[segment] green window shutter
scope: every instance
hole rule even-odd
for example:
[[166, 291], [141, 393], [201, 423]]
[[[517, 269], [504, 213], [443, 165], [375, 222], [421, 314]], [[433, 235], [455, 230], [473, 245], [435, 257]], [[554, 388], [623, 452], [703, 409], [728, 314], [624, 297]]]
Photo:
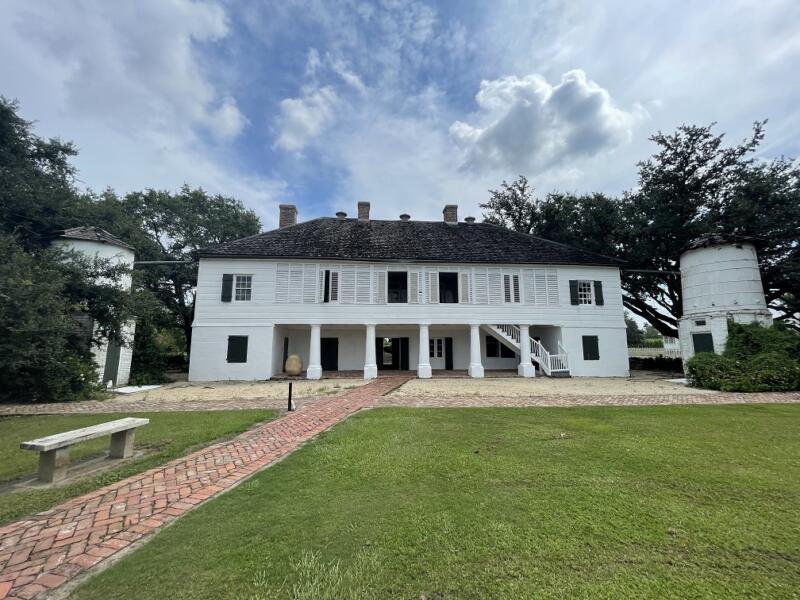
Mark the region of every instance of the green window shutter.
[[571, 305], [579, 305], [578, 292], [578, 280], [569, 280], [570, 297], [570, 301]]
[[232, 298], [233, 280], [233, 274], [223, 274], [222, 282], [221, 301], [224, 302], [231, 302]]
[[714, 348], [713, 337], [711, 333], [696, 333], [692, 335], [693, 343], [695, 354], [701, 353], [703, 352], [714, 353]]
[[599, 343], [598, 336], [582, 336], [583, 356], [583, 360], [599, 360]]
[[602, 281], [594, 281], [594, 296], [595, 296], [594, 300], [596, 305], [600, 306], [604, 305], [604, 301], [602, 285]]
[[247, 363], [248, 336], [228, 336], [227, 361], [229, 363]]

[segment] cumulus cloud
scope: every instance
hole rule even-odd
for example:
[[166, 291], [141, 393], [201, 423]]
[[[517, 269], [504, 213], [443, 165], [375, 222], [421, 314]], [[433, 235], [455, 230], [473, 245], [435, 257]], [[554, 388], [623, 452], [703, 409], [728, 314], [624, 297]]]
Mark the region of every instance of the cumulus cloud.
[[276, 141], [276, 146], [287, 151], [294, 152], [302, 150], [310, 140], [319, 135], [334, 119], [335, 109], [339, 99], [333, 88], [327, 86], [319, 89], [312, 90], [297, 98], [286, 98], [280, 102], [280, 108], [279, 125], [280, 131]]
[[481, 170], [503, 168], [537, 172], [562, 164], [572, 158], [591, 156], [629, 141], [636, 123], [647, 114], [639, 105], [627, 112], [614, 104], [608, 91], [589, 79], [583, 70], [572, 70], [565, 73], [557, 85], [552, 85], [538, 73], [519, 78], [514, 76], [482, 81], [475, 100], [480, 108], [474, 125], [461, 121], [454, 122], [450, 128], [450, 136], [464, 153], [465, 167]]
[[234, 99], [230, 97], [226, 97], [218, 108], [209, 114], [208, 125], [213, 134], [219, 139], [226, 140], [232, 139], [236, 137], [241, 133], [248, 121], [245, 116], [241, 113]]

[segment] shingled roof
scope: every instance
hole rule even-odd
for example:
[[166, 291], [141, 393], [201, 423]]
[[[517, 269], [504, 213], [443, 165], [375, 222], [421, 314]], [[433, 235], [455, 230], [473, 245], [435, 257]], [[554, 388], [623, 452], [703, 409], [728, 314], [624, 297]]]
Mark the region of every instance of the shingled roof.
[[485, 223], [466, 223], [450, 224], [445, 222], [364, 220], [341, 218], [318, 218], [309, 221], [202, 249], [196, 253], [201, 258], [223, 257], [230, 258], [308, 258], [363, 261], [471, 263], [507, 264], [511, 263], [620, 266], [623, 261]]
[[48, 237], [53, 238], [84, 240], [98, 242], [133, 250], [135, 249], [125, 242], [99, 227], [82, 226], [63, 230], [56, 232]]

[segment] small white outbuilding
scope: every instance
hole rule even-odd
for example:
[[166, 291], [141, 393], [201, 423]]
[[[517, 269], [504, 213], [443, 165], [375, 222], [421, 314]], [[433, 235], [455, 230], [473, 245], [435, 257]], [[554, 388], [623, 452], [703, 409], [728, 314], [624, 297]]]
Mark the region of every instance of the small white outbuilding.
[[710, 234], [692, 241], [680, 257], [680, 266], [683, 301], [683, 315], [679, 322], [679, 331], [682, 359], [686, 361], [699, 352], [723, 352], [727, 340], [729, 320], [739, 323], [758, 323], [764, 326], [772, 325], [772, 318], [766, 304], [758, 263], [756, 239], [741, 236], [720, 234]]
[[[52, 244], [63, 249], [80, 252], [88, 257], [106, 259], [117, 265], [123, 265], [132, 269], [134, 261], [134, 248], [99, 227], [76, 227], [58, 232], [53, 237]], [[135, 326], [133, 320], [123, 327], [124, 345], [112, 340], [105, 340], [99, 345], [93, 345], [91, 351], [99, 372], [99, 382], [108, 387], [124, 386], [129, 382]], [[116, 284], [122, 289], [130, 290], [132, 285], [131, 274], [124, 274]], [[93, 323], [89, 329], [94, 331]]]

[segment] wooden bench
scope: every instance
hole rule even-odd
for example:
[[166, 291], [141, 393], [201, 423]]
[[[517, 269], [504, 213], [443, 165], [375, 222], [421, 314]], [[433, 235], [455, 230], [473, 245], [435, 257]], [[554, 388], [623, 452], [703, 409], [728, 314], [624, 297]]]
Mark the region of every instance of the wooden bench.
[[58, 482], [66, 477], [70, 446], [79, 443], [111, 434], [110, 451], [110, 458], [126, 458], [132, 456], [136, 428], [148, 424], [150, 419], [129, 417], [88, 427], [57, 434], [21, 443], [20, 448], [27, 450], [34, 450], [40, 452], [39, 456], [38, 477], [40, 481], [47, 483]]

